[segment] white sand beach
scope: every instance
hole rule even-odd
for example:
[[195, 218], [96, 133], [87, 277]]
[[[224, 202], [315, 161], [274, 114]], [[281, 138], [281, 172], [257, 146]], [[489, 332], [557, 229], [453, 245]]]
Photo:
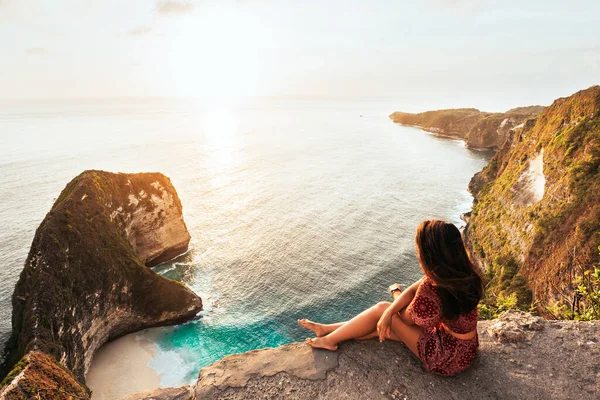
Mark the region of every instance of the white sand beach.
[[117, 399], [133, 393], [158, 388], [160, 384], [160, 378], [156, 371], [146, 365], [152, 358], [156, 351], [154, 344], [146, 339], [136, 340], [136, 333], [132, 333], [109, 343], [100, 348], [95, 355], [86, 377], [86, 384], [93, 391], [92, 400], [110, 400]]

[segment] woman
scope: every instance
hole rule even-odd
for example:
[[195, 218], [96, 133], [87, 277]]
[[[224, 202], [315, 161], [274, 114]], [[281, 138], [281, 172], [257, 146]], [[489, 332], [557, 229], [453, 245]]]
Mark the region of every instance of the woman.
[[403, 342], [422, 361], [425, 368], [434, 373], [447, 376], [458, 374], [470, 366], [477, 353], [478, 346], [477, 327], [477, 305], [483, 294], [483, 280], [480, 270], [469, 258], [459, 230], [452, 224], [436, 220], [425, 220], [417, 228], [416, 239], [417, 254], [424, 276], [403, 292], [397, 285], [392, 291], [394, 303], [380, 302], [348, 321], [334, 324], [318, 324], [305, 319], [297, 321], [300, 325], [315, 332], [318, 337], [307, 339], [307, 343], [315, 348], [322, 348], [334, 351], [340, 342], [351, 339], [366, 339], [378, 337], [381, 343], [386, 339]]

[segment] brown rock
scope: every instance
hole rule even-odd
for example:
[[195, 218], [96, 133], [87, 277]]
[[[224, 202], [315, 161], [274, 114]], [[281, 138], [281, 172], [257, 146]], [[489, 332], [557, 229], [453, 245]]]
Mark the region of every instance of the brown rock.
[[120, 400], [188, 400], [192, 400], [192, 391], [190, 386], [184, 386], [177, 388], [161, 388], [149, 391], [138, 393], [123, 398]]
[[37, 399], [43, 400], [48, 399], [90, 399], [88, 389], [83, 385], [73, 376], [72, 372], [62, 366], [58, 365], [54, 359], [43, 352], [32, 351], [22, 358], [13, 372], [14, 376], [0, 389], [0, 399], [14, 400]]
[[153, 266], [176, 257], [186, 251], [190, 240], [190, 236], [182, 216], [182, 205], [169, 179], [158, 179], [150, 183], [153, 193], [145, 190], [133, 187], [134, 183], [129, 179], [127, 184], [131, 191], [127, 198], [127, 205], [122, 204], [115, 208], [116, 204], [111, 207], [116, 210], [111, 213], [111, 219], [121, 218], [125, 235], [142, 262], [149, 266]]
[[202, 369], [195, 390], [196, 398], [204, 398], [215, 390], [224, 390], [230, 387], [244, 387], [250, 379], [256, 377], [267, 377], [275, 375], [283, 371], [295, 377], [309, 380], [324, 379], [328, 371], [338, 366], [338, 353], [322, 350], [314, 350], [303, 343], [295, 343], [286, 346], [282, 346], [274, 349], [257, 350], [242, 354], [230, 355], [220, 361]]
[[488, 326], [486, 331], [488, 335], [502, 342], [516, 342], [531, 341], [535, 334], [535, 332], [543, 329], [543, 319], [521, 311], [511, 311], [502, 313], [497, 321], [493, 324]]

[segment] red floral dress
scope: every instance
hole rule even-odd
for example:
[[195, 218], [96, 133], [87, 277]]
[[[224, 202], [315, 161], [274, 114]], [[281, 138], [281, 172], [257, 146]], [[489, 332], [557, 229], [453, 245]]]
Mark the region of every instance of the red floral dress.
[[419, 356], [427, 370], [440, 375], [451, 376], [466, 370], [471, 364], [477, 353], [479, 345], [477, 334], [473, 339], [467, 340], [458, 339], [445, 331], [441, 324], [445, 324], [449, 329], [458, 334], [464, 334], [476, 330], [478, 317], [477, 307], [468, 314], [463, 314], [452, 320], [446, 319], [442, 313], [441, 300], [430, 280], [426, 277], [418, 288], [414, 298], [408, 307], [408, 313], [416, 324], [422, 327], [423, 331], [418, 340], [417, 345]]

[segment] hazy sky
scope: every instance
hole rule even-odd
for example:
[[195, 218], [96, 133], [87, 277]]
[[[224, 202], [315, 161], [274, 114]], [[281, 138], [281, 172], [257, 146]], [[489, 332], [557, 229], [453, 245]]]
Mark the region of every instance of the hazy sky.
[[176, 96], [229, 99], [245, 96], [287, 96], [388, 97], [394, 99], [415, 99], [415, 103], [441, 107], [475, 106], [482, 109], [500, 110], [514, 106], [536, 103], [547, 104], [557, 97], [600, 83], [600, 1], [507, 0], [501, 1], [435, 0], [411, 1], [295, 0], [189, 0], [0, 0], [0, 98], [112, 97], [117, 96]]

